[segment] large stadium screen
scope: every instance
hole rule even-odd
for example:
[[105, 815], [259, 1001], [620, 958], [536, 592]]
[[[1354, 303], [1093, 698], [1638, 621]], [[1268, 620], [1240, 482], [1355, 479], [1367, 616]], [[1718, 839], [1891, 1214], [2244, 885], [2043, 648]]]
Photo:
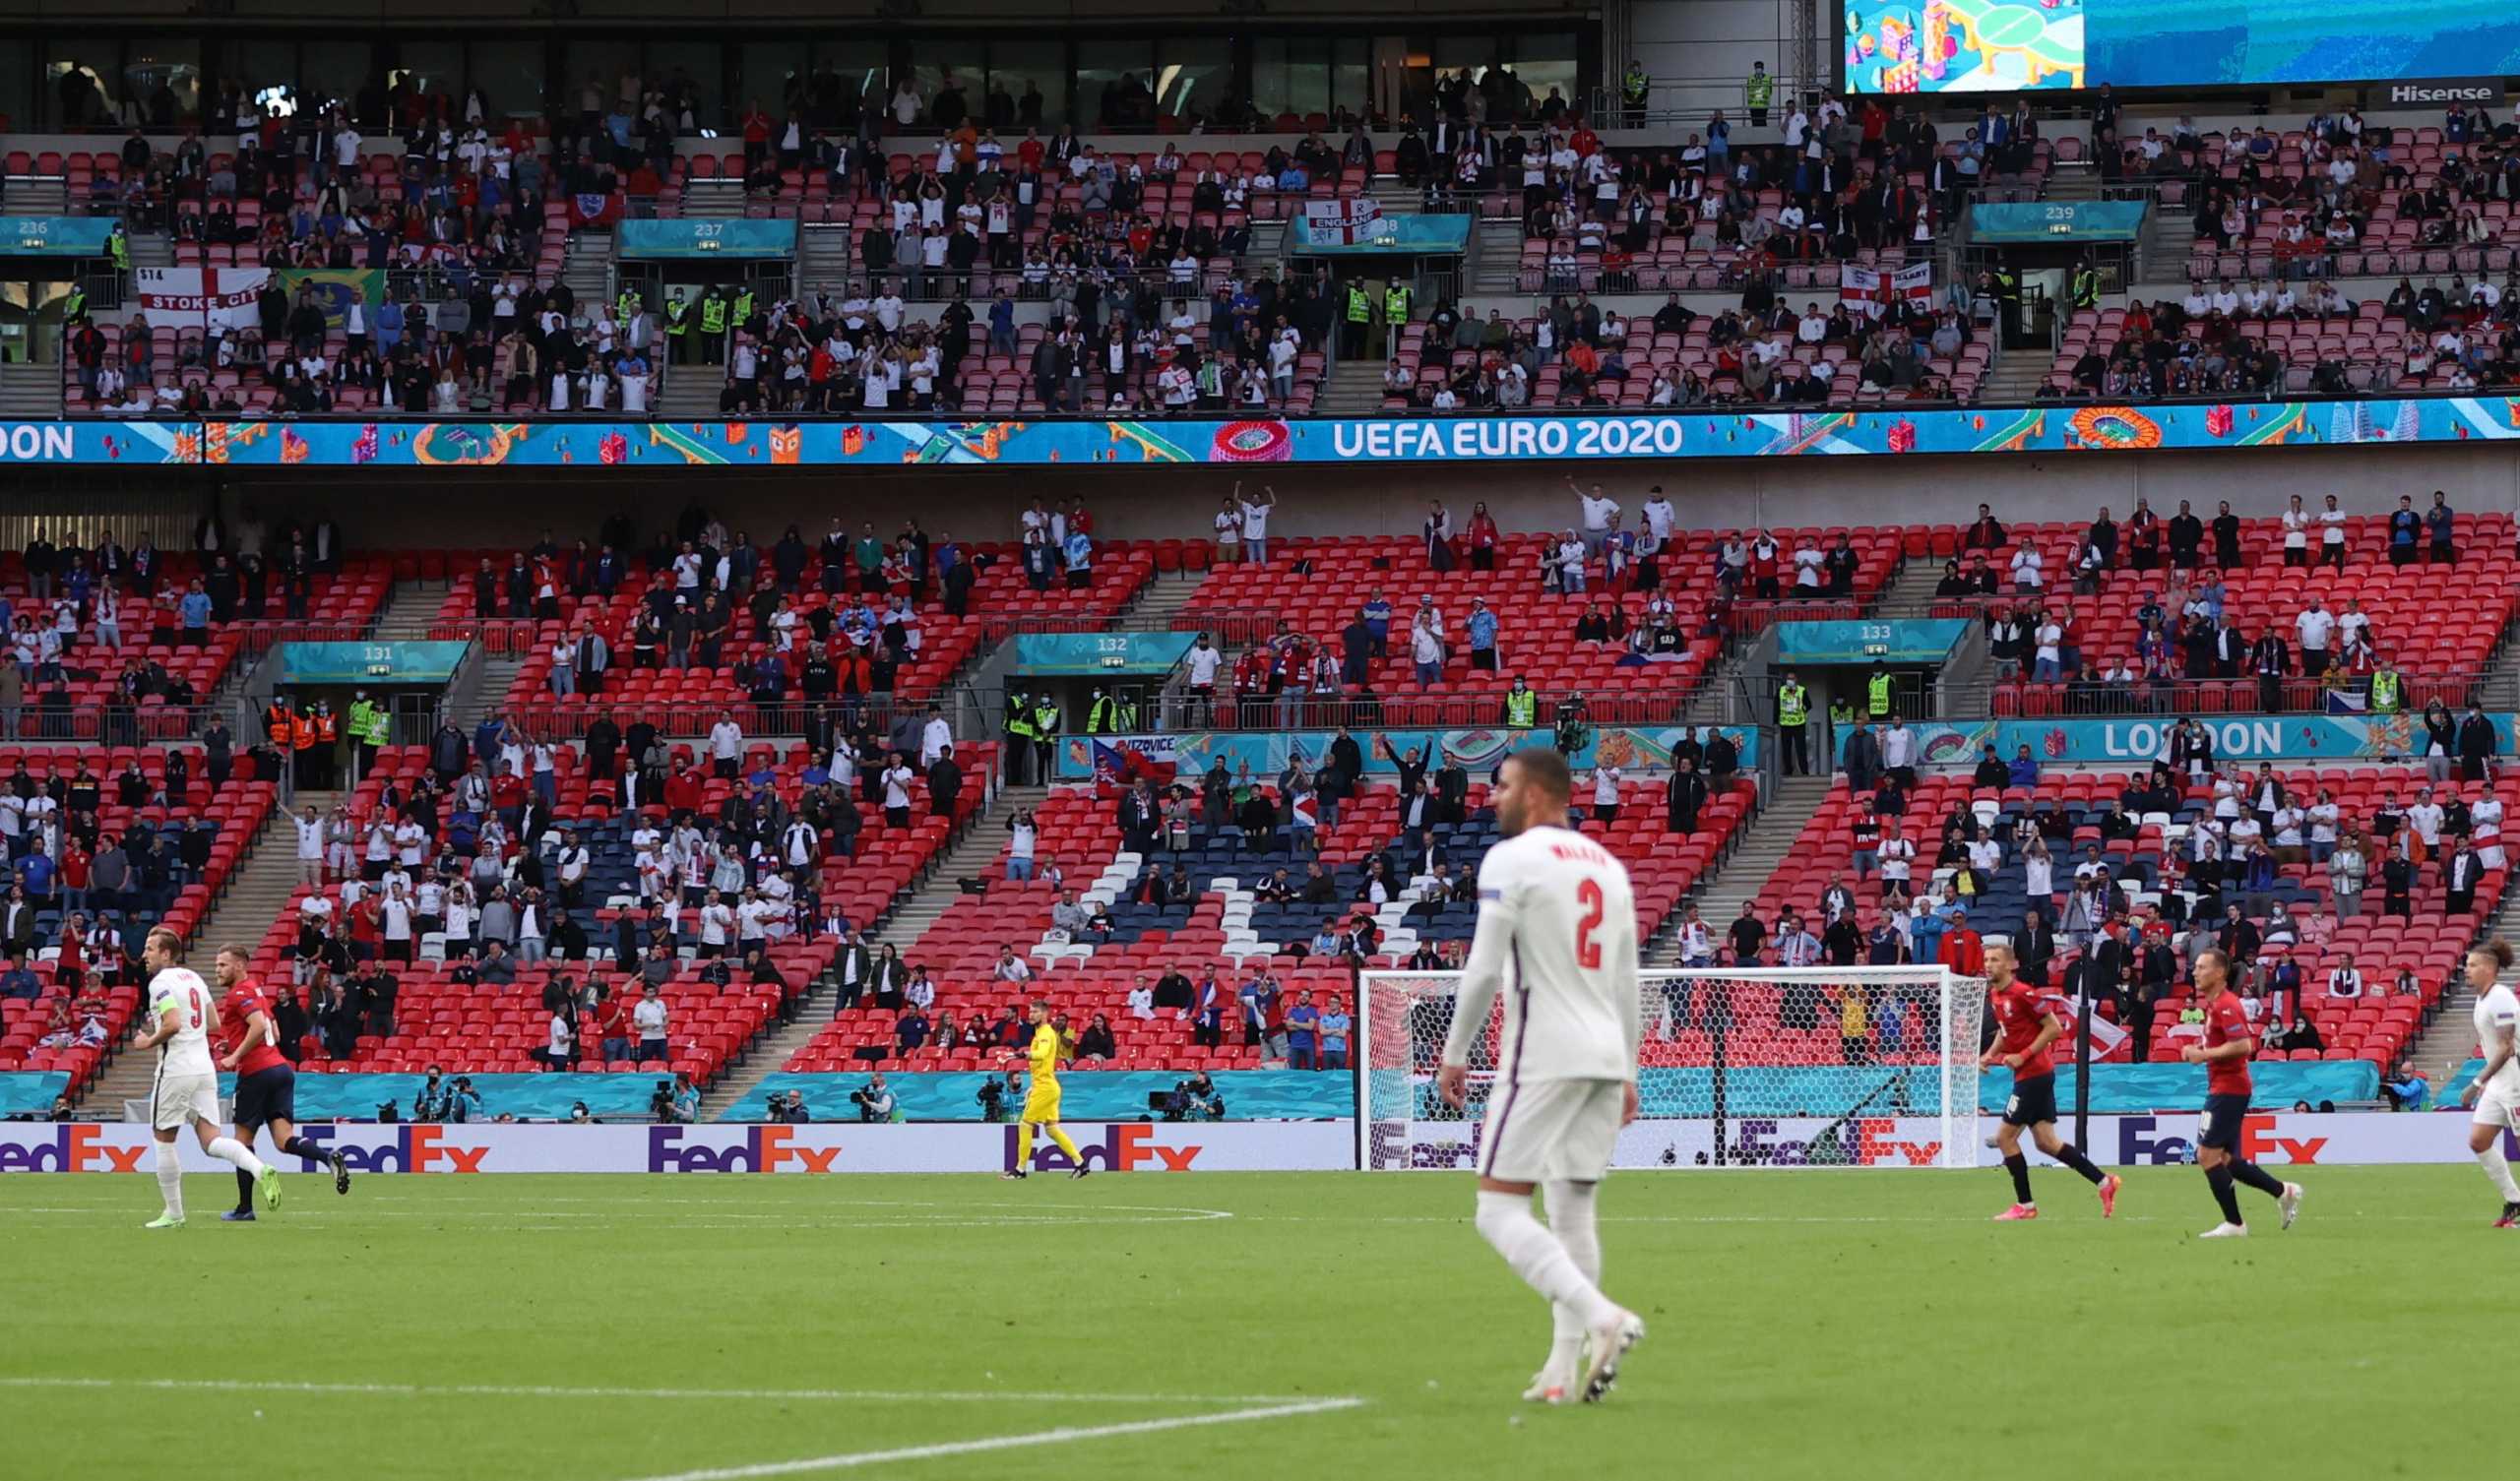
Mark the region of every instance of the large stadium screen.
[[2505, 76], [2520, 71], [2520, 7], [2503, 0], [2443, 0], [2418, 7], [2395, 0], [2240, 0], [2208, 6], [2177, 0], [1858, 0], [1847, 8], [1843, 57], [1850, 93], [1994, 93], [2084, 88], [2255, 85]]

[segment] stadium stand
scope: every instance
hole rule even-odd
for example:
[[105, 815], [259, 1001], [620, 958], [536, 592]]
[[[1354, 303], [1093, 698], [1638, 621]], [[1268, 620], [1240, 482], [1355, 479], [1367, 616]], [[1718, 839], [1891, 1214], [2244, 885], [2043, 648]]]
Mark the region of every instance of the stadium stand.
[[[497, 780], [469, 743], [452, 786], [428, 747], [388, 748], [335, 822], [360, 878], [300, 889], [254, 952], [256, 978], [286, 989], [300, 1070], [322, 1073], [533, 1070], [556, 1014], [580, 1025], [578, 1071], [636, 1070], [599, 1052], [641, 980], [657, 982], [670, 1011], [671, 1070], [704, 1087], [800, 999], [850, 925], [876, 922], [980, 805], [994, 747], [969, 747], [967, 779], [946, 813], [935, 812], [924, 775], [912, 782], [914, 820], [900, 829], [832, 800], [816, 757], [756, 742], [744, 745], [737, 780], [710, 774], [690, 747], [674, 747], [665, 798], [675, 797], [687, 776], [695, 802], [619, 807], [627, 776], [592, 773], [577, 749], [536, 744], [506, 725], [484, 733]], [[741, 924], [723, 934], [696, 908], [712, 876], [707, 863], [785, 888], [728, 887], [748, 906], [761, 899], [760, 961], [750, 960]], [[368, 863], [370, 836], [410, 822], [418, 833], [391, 843], [396, 859], [417, 856], [409, 933], [396, 932], [383, 905], [387, 865]], [[640, 831], [690, 828], [694, 845], [711, 849], [701, 871], [659, 886], [641, 880], [656, 854], [638, 847]], [[379, 964], [398, 980], [380, 1017], [364, 981]], [[490, 808], [465, 810], [467, 774], [481, 775]], [[512, 912], [461, 935], [443, 927], [496, 908]], [[516, 762], [535, 767], [548, 753], [550, 781], [528, 787]], [[797, 838], [773, 821], [829, 818]], [[582, 879], [566, 880], [566, 850], [587, 851]], [[487, 944], [512, 929], [522, 951], [493, 954]]]
[[0, 559], [0, 609], [6, 609], [11, 655], [24, 673], [26, 708], [0, 714], [0, 739], [175, 739], [196, 733], [190, 710], [217, 693], [237, 658], [284, 635], [312, 640], [354, 637], [381, 606], [390, 580], [387, 565], [365, 558], [320, 563], [306, 545], [293, 541], [275, 554], [203, 555], [58, 546], [38, 534], [24, 550]]
[[[2054, 941], [2052, 956], [2032, 963], [2043, 984], [2065, 985], [2067, 971], [2109, 922], [2135, 938], [2135, 960], [2096, 1007], [2112, 1021], [2150, 1020], [2141, 1058], [2174, 1058], [2185, 959], [2144, 963], [2140, 952], [2188, 922], [2212, 923], [2190, 937], [2190, 953], [2221, 941], [2247, 974], [2242, 990], [2270, 1015], [2295, 1007], [2319, 1029], [2319, 1046], [2279, 1051], [2289, 1059], [2366, 1060], [2385, 1072], [2407, 1046], [2454, 971], [2462, 949], [2493, 914], [2506, 875], [2483, 866], [2464, 904], [2449, 897], [2442, 867], [2446, 823], [2428, 846], [2408, 817], [2425, 774], [2400, 769], [2232, 771], [2179, 787], [2165, 769], [2149, 780], [2169, 790], [2148, 795], [2145, 773], [2045, 773], [2031, 786], [1981, 786], [1971, 775], [1925, 774], [1911, 793], [1853, 795], [1843, 775], [1798, 836], [1790, 859], [1747, 905], [1765, 941], [1777, 941], [1789, 913], [1819, 938], [1829, 920], [1825, 896], [1840, 886], [1852, 892], [1854, 933], [1835, 946], [1863, 961], [1875, 925], [1901, 922], [1875, 867], [1858, 871], [1857, 853], [1892, 816], [1916, 850], [1910, 910], [1944, 917], [1911, 945], [1947, 943], [1964, 925], [1980, 935], [2018, 935], [2035, 909]], [[2303, 845], [2269, 844], [2264, 875], [2249, 879], [2236, 859], [2198, 858], [2197, 833], [2218, 816], [2248, 817], [2267, 775], [2303, 811], [2333, 799], [2338, 838], [2363, 838], [2372, 892], [2383, 894], [2384, 859], [2402, 842], [2415, 857], [2403, 915], [2356, 895], [2354, 912], [2339, 911], [2331, 871]], [[2091, 864], [2106, 870], [2118, 900], [2096, 915], [2076, 897], [2076, 873]], [[2327, 975], [2350, 956], [2366, 983], [2352, 998], [2329, 996]], [[2489, 792], [2509, 804], [2510, 784], [2445, 786], [2468, 803]], [[2029, 834], [2036, 833], [2050, 889], [2032, 889]], [[1982, 835], [2001, 861], [1977, 873], [1967, 850]], [[1814, 1053], [1833, 1054], [1837, 1029], [1805, 1026]], [[2287, 963], [2300, 973], [2295, 988], [2279, 989], [2275, 972]], [[2151, 1012], [2133, 1008], [2150, 981]], [[2227, 824], [2213, 847], [2234, 847]], [[2411, 993], [2390, 985], [2411, 973]]]
[[[1563, 559], [1560, 538], [1460, 526], [1438, 570], [1424, 542], [1365, 537], [1300, 538], [1274, 542], [1282, 559], [1307, 563], [1302, 582], [1290, 584], [1275, 565], [1221, 565], [1212, 569], [1185, 620], [1246, 611], [1275, 611], [1282, 629], [1268, 644], [1253, 648], [1234, 673], [1232, 712], [1219, 710], [1218, 723], [1244, 728], [1283, 727], [1320, 710], [1319, 698], [1346, 697], [1359, 716], [1369, 696], [1376, 723], [1503, 724], [1502, 696], [1520, 677], [1537, 693], [1584, 695], [1594, 719], [1612, 722], [1624, 713], [1621, 703], [1689, 689], [1705, 674], [1728, 637], [1753, 634], [1780, 615], [1848, 616], [1878, 592], [1900, 562], [1901, 530], [1823, 527], [1767, 530], [1773, 555], [1743, 554], [1746, 590], [1730, 590], [1705, 576], [1717, 563], [1685, 547], [1719, 556], [1730, 543], [1755, 546], [1761, 531], [1677, 532], [1658, 561], [1657, 585], [1641, 586], [1633, 557], [1625, 574], [1606, 581], [1604, 559], [1588, 556], [1581, 592], [1544, 586], [1544, 562]], [[1378, 594], [1391, 608], [1378, 650], [1358, 672], [1344, 671], [1347, 636]], [[1412, 641], [1420, 612], [1434, 619], [1446, 650], [1432, 678], [1421, 682]], [[1844, 585], [1796, 586], [1796, 552], [1811, 551], [1815, 580], [1842, 539], [1851, 553]], [[1482, 602], [1497, 624], [1495, 664], [1481, 667], [1469, 641], [1475, 602]], [[1343, 670], [1334, 689], [1312, 676], [1317, 654]], [[1774, 576], [1776, 596], [1766, 596], [1751, 564]], [[1577, 636], [1578, 624], [1598, 621], [1600, 636]], [[1492, 565], [1482, 570], [1475, 557], [1492, 550]]]
[[[2019, 622], [2021, 647], [1996, 649], [1995, 714], [2009, 716], [2159, 710], [2215, 712], [2291, 710], [2369, 707], [2373, 676], [2385, 669], [2403, 679], [2400, 707], [2417, 710], [2437, 700], [2462, 709], [2513, 616], [2520, 558], [2509, 515], [2448, 512], [2447, 549], [2437, 557], [2430, 511], [2407, 501], [2412, 526], [2392, 534], [2399, 514], [2340, 516], [2341, 546], [2329, 546], [2321, 511], [2306, 506], [2297, 518], [2237, 520], [2232, 566], [2223, 566], [2210, 511], [2139, 509], [2154, 532], [2137, 536], [2136, 509], [2107, 527], [2048, 522], [1999, 526], [1994, 544], [1962, 525], [1909, 530], [1909, 553], [1946, 561], [1934, 612]], [[2184, 512], [2201, 523], [2197, 565], [2177, 568], [2168, 525]], [[2035, 664], [2036, 637], [2045, 613], [2059, 627], [2058, 672], [2045, 676]], [[2315, 599], [2326, 613], [2315, 663], [2303, 651], [2301, 619]], [[2019, 551], [2037, 555], [2036, 587], [2021, 586]], [[2285, 652], [2269, 660], [2252, 646], [2268, 634], [2283, 640]], [[2217, 641], [2220, 627], [2236, 634], [2228, 657]]]
[[[13, 882], [0, 913], [7, 926], [0, 995], [10, 1000], [0, 1025], [0, 1072], [63, 1072], [74, 1097], [92, 1083], [122, 1042], [141, 1001], [139, 952], [148, 929], [160, 925], [189, 935], [221, 892], [274, 804], [274, 784], [253, 778], [254, 762], [243, 758], [224, 780], [215, 780], [210, 756], [190, 748], [18, 745], [0, 739], [0, 834], [5, 836]], [[57, 856], [39, 840], [49, 832], [60, 843]]]
[[[677, 570], [676, 551], [635, 577], [625, 551], [612, 573], [602, 548], [580, 541], [565, 553], [547, 539], [529, 550], [438, 552], [404, 559], [416, 577], [449, 582], [433, 636], [481, 640], [491, 650], [523, 656], [506, 705], [532, 725], [581, 730], [594, 712], [628, 707], [663, 707], [674, 734], [705, 732], [720, 707], [738, 706], [758, 715], [750, 728], [781, 733], [803, 729], [795, 710], [887, 695], [902, 703], [935, 695], [988, 642], [1020, 627], [1087, 624], [1119, 613], [1156, 570], [1156, 553], [1144, 543], [1093, 541], [1086, 516], [1087, 547], [1056, 562], [1028, 562], [1024, 543], [958, 541], [910, 522], [890, 540], [834, 525], [812, 544], [792, 525], [770, 547], [708, 545], [730, 552], [724, 588], [686, 542], [688, 572]], [[590, 633], [610, 650], [598, 696], [585, 693], [581, 663]]]
[[[1116, 1052], [1082, 1068], [1256, 1068], [1264, 1058], [1262, 1019], [1276, 1038], [1286, 1011], [1307, 992], [1323, 1010], [1351, 995], [1351, 959], [1388, 966], [1458, 959], [1475, 924], [1476, 902], [1466, 887], [1496, 832], [1482, 783], [1466, 783], [1461, 823], [1430, 823], [1419, 837], [1403, 825], [1399, 790], [1368, 784], [1305, 827], [1317, 799], [1306, 781], [1299, 804], [1246, 777], [1210, 791], [1225, 805], [1193, 804], [1185, 783], [1155, 849], [1129, 848], [1112, 799], [1093, 788], [1060, 789], [1036, 811], [1038, 871], [1032, 880], [992, 879], [983, 894], [959, 900], [900, 956], [912, 978], [934, 985], [922, 1030], [956, 1022], [948, 1041], [905, 1045], [900, 992], [845, 1007], [788, 1064], [790, 1072], [837, 1072], [871, 1064], [910, 1070], [987, 1070], [996, 1064], [1025, 999], [1041, 997], [1078, 1031], [1099, 1018], [1111, 1028]], [[1588, 816], [1583, 826], [1630, 863], [1642, 929], [1651, 932], [1727, 851], [1753, 809], [1755, 789], [1744, 779], [1710, 801], [1691, 834], [1668, 832], [1659, 784], [1626, 783], [1614, 823]], [[1054, 924], [1063, 903], [1084, 917], [1075, 930]], [[1199, 1003], [1212, 981], [1217, 994], [1212, 1023]]]

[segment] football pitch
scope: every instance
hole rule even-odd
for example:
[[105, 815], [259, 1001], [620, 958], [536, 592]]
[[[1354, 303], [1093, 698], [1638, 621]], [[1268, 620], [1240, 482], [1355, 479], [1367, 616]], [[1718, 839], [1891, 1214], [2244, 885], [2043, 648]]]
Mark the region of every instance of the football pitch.
[[1737, 1476], [1770, 1478], [2430, 1474], [2491, 1459], [2490, 1292], [2515, 1236], [2488, 1228], [2496, 1204], [2469, 1167], [2305, 1169], [2302, 1222], [2279, 1235], [2271, 1202], [2244, 1192], [2253, 1239], [2199, 1243], [2215, 1209], [2193, 1168], [2133, 1170], [2112, 1223], [2077, 1178], [2043, 1168], [2040, 1222], [1987, 1223], [2010, 1197], [2001, 1171], [1623, 1173], [1603, 1191], [1606, 1287], [1651, 1325], [1606, 1404], [1544, 1410], [1518, 1401], [1547, 1343], [1546, 1314], [1473, 1232], [1468, 1175], [1134, 1175], [1011, 1183], [969, 1177], [367, 1177], [339, 1199], [324, 1177], [292, 1174], [280, 1211], [228, 1227], [229, 1178], [188, 1178], [189, 1227], [148, 1234], [158, 1190], [147, 1175], [0, 1178], [0, 1427], [11, 1476], [694, 1481], [857, 1472], [945, 1478]]

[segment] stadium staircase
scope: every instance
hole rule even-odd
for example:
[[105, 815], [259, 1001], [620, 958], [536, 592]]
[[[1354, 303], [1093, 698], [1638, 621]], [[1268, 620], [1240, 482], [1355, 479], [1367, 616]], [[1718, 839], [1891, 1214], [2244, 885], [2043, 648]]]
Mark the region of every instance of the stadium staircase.
[[1380, 411], [1384, 399], [1382, 378], [1383, 368], [1365, 355], [1339, 361], [1332, 365], [1316, 400], [1315, 408], [1319, 414], [1334, 416], [1372, 416]]
[[1195, 605], [1197, 597], [1207, 579], [1206, 571], [1174, 573], [1158, 573], [1140, 587], [1124, 614], [1133, 618], [1167, 619]]
[[[2437, 1088], [2447, 1080], [2443, 1066], [2461, 1064], [2476, 1056], [2478, 1040], [2473, 1020], [2476, 996], [2461, 974], [2446, 986], [2439, 1003], [2438, 1014], [2403, 1055], [2401, 1064], [2423, 1075]], [[2478, 940], [2488, 943], [2497, 937], [2510, 941], [2520, 929], [2520, 890], [2505, 890], [2499, 908]]]
[[569, 287], [576, 303], [593, 313], [599, 312], [612, 301], [612, 274], [613, 234], [607, 231], [580, 230], [570, 235], [559, 278]]
[[128, 246], [134, 270], [150, 268], [170, 268], [176, 265], [171, 234], [162, 231], [128, 232]]
[[[1472, 249], [1467, 263], [1464, 312], [1468, 313], [1473, 294], [1484, 299], [1504, 295], [1527, 301], [1530, 295], [1518, 289], [1524, 244], [1518, 222], [1510, 220], [1482, 220], [1474, 227]], [[1509, 316], [1520, 317], [1509, 307]]]
[[687, 179], [683, 186], [681, 215], [688, 219], [732, 219], [745, 217], [747, 200], [744, 182], [739, 179], [716, 178]]
[[808, 298], [820, 292], [843, 298], [856, 257], [850, 225], [845, 223], [800, 223], [797, 281], [798, 296]]
[[[289, 909], [297, 880], [294, 825], [276, 807], [251, 842], [240, 865], [187, 946], [187, 965], [210, 981], [213, 956], [221, 945], [233, 943], [252, 947], [264, 941], [274, 921]], [[148, 1100], [155, 1059], [147, 1054], [122, 1053], [91, 1088], [85, 1103], [92, 1109], [118, 1118], [126, 1101]], [[311, 808], [330, 809], [346, 794], [301, 790], [289, 805], [301, 811]]]
[[13, 216], [61, 216], [69, 214], [68, 186], [65, 175], [22, 175], [9, 178], [5, 195], [5, 206], [0, 206], [0, 213]]
[[[1703, 878], [1690, 896], [1721, 950], [1723, 936], [1746, 900], [1752, 899], [1790, 854], [1803, 829], [1830, 794], [1832, 777], [1823, 775], [1783, 778], [1763, 804], [1760, 814], [1744, 826], [1737, 848]], [[1679, 966], [1676, 935], [1682, 912], [1676, 909], [1644, 947], [1644, 963], [1651, 966]]]
[[[963, 880], [989, 876], [1007, 839], [1005, 822], [1017, 809], [1040, 807], [1050, 792], [1042, 786], [1000, 787], [955, 841], [929, 867], [923, 879], [898, 899], [865, 933], [870, 946], [897, 945], [909, 958], [912, 945], [961, 896]], [[731, 1071], [704, 1095], [701, 1121], [712, 1121], [752, 1093], [767, 1077], [779, 1071], [828, 1023], [838, 980], [828, 970], [812, 981], [795, 1022], [775, 1028], [742, 1052]]]
[[1981, 387], [1979, 401], [1991, 405], [2018, 405], [2029, 404], [2052, 368], [2053, 354], [2034, 347], [2005, 352], [1999, 348]]
[[57, 363], [0, 363], [0, 419], [46, 420], [62, 415], [62, 371]]

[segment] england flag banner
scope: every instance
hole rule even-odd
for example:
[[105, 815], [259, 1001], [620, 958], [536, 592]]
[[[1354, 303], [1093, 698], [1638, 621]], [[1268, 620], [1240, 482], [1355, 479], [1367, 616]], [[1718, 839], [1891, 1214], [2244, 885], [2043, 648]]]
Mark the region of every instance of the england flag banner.
[[135, 271], [138, 302], [145, 319], [153, 328], [207, 329], [215, 326], [229, 330], [253, 327], [259, 323], [258, 298], [271, 276], [268, 268], [142, 268]]
[[1372, 238], [1382, 216], [1379, 202], [1369, 196], [1309, 201], [1304, 202], [1305, 241], [1311, 245], [1351, 245]]
[[1877, 317], [1892, 303], [1903, 298], [1914, 304], [1928, 304], [1932, 295], [1932, 268], [1929, 262], [1910, 265], [1887, 274], [1875, 269], [1848, 267], [1841, 272], [1841, 301], [1852, 311]]

